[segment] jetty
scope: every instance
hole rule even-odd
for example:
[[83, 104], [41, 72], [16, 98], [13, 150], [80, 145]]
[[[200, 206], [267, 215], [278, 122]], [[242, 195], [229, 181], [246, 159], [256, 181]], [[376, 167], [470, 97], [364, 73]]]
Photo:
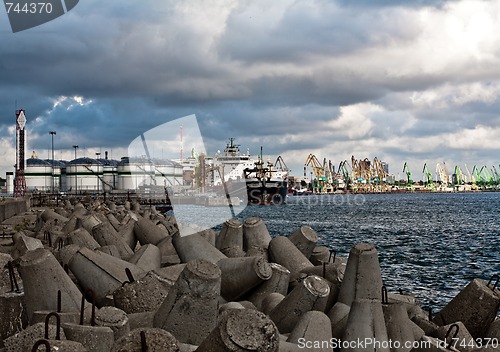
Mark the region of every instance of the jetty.
[[376, 248], [370, 242], [354, 245], [347, 257], [337, 256], [332, 249], [319, 245], [319, 235], [307, 224], [289, 230], [288, 234], [280, 236], [269, 232], [264, 218], [228, 219], [219, 232], [177, 222], [174, 215], [166, 215], [154, 206], [126, 200], [121, 203], [112, 200], [94, 199], [84, 203], [72, 198], [62, 199], [52, 206], [30, 206], [29, 200], [22, 199], [0, 199], [0, 352], [49, 351], [163, 351], [192, 352], [254, 351], [265, 352], [308, 351], [351, 351], [418, 352], [429, 351], [492, 352], [500, 349], [500, 302], [499, 277], [474, 279], [438, 312], [431, 312], [423, 308], [411, 292], [394, 292], [385, 286]]

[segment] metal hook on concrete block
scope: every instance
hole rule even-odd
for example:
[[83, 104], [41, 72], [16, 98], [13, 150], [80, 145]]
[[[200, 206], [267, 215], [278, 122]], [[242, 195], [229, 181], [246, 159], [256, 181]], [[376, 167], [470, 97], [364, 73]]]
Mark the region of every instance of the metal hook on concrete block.
[[[445, 336], [445, 343], [449, 337], [450, 336], [453, 329], [455, 328], [455, 332], [451, 340], [452, 341], [456, 338], [459, 332], [459, 325], [457, 324], [452, 324], [448, 330]], [[446, 348], [447, 348], [448, 350], [451, 345], [451, 343], [448, 343]]]
[[43, 345], [45, 346], [45, 350], [46, 352], [50, 352], [51, 347], [49, 341], [45, 340], [46, 339], [43, 339], [36, 341], [34, 345], [33, 344], [32, 352], [37, 352], [39, 346]]
[[15, 292], [19, 293], [20, 291], [15, 274], [14, 267], [12, 261], [8, 261], [8, 268], [10, 281], [11, 287], [11, 292]]
[[129, 268], [125, 268], [125, 272], [127, 276], [128, 280], [129, 281], [125, 281], [122, 283], [122, 287], [126, 284], [132, 283], [135, 282], [135, 278], [134, 278], [132, 273], [130, 269]]
[[500, 278], [500, 276], [497, 274], [496, 274], [492, 276], [489, 281], [487, 285], [489, 287], [492, 281], [496, 278], [496, 280], [492, 288], [492, 289], [494, 292], [499, 282]]
[[62, 305], [61, 303], [62, 299], [62, 295], [61, 290], [58, 290], [57, 297], [57, 313], [61, 313]]
[[60, 327], [61, 323], [60, 316], [57, 312], [52, 312], [48, 314], [47, 314], [45, 318], [45, 333], [44, 337], [45, 339], [49, 339], [49, 322], [51, 317], [54, 316], [56, 319], [56, 340], [60, 340]]
[[388, 294], [387, 287], [384, 285], [383, 285], [381, 290], [382, 294], [382, 304], [389, 304], [388, 299]]
[[90, 296], [90, 297], [92, 301], [92, 308], [90, 324], [91, 326], [95, 326], [95, 294], [93, 290], [89, 288], [87, 288], [84, 292], [82, 296], [81, 306], [80, 317], [80, 325], [84, 325], [84, 317], [85, 303], [86, 297]]
[[57, 249], [60, 250], [65, 246], [65, 242], [63, 238], [59, 238], [57, 243], [58, 243]]
[[333, 262], [331, 263], [335, 263], [336, 255], [336, 251], [333, 249], [329, 249], [330, 253], [329, 260], [330, 263], [333, 255]]
[[141, 341], [141, 352], [148, 352], [149, 349], [147, 343], [146, 339], [146, 335], [145, 331], [141, 331], [140, 333]]
[[44, 235], [43, 239], [46, 241], [48, 241], [48, 245], [51, 249], [52, 245], [52, 240], [50, 231], [46, 230], [44, 231]]

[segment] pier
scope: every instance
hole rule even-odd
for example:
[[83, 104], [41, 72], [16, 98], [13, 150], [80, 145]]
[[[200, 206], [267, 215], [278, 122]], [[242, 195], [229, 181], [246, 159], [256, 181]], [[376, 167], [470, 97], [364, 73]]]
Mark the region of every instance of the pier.
[[[139, 203], [137, 199], [124, 200], [95, 198], [81, 199], [61, 197], [51, 206], [30, 206], [26, 200], [4, 200], [2, 228], [4, 235], [0, 242], [0, 310], [2, 314], [0, 351], [29, 351], [35, 346], [45, 345], [65, 351], [320, 351], [433, 351], [488, 352], [497, 351], [500, 334], [500, 321], [497, 316], [500, 306], [499, 276], [487, 279], [475, 278], [439, 312], [428, 312], [411, 293], [394, 291], [384, 286], [377, 248], [371, 243], [357, 243], [346, 257], [337, 256], [318, 244], [320, 236], [309, 226], [289, 229], [288, 233], [277, 236], [270, 234], [264, 219], [253, 217], [241, 222], [235, 219], [226, 222], [220, 233], [207, 229], [188, 235], [175, 221], [174, 217], [165, 215], [153, 205]], [[360, 346], [353, 348], [349, 342], [369, 339], [383, 347]], [[479, 346], [482, 341], [490, 341], [489, 346]], [[468, 342], [466, 349], [460, 341]]]

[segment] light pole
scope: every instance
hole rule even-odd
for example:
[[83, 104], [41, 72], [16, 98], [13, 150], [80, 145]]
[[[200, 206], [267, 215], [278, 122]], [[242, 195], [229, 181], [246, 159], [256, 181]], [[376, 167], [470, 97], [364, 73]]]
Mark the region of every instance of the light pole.
[[[75, 195], [77, 195], [77, 178], [78, 168], [77, 164], [75, 164]], [[77, 149], [80, 146], [76, 145], [71, 146], [75, 149], [75, 161], [77, 158]]]
[[[97, 174], [96, 172], [97, 178], [97, 199], [99, 199], [99, 187], [100, 189], [99, 185], [100, 181], [99, 172], [99, 163], [97, 166]], [[101, 153], [99, 152], [94, 153], [96, 154], [97, 160], [99, 160], [99, 157]]]
[[51, 135], [52, 147], [52, 183], [52, 192], [53, 194], [55, 190], [54, 181], [54, 166], [55, 168], [54, 159], [54, 135], [56, 135], [56, 131], [50, 131], [49, 134]]

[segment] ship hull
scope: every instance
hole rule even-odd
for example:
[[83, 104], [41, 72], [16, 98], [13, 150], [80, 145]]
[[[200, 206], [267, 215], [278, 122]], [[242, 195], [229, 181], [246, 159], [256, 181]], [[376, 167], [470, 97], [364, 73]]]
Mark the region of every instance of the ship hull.
[[248, 201], [248, 205], [273, 205], [284, 204], [286, 203], [287, 189], [287, 180], [261, 180], [254, 178], [256, 179], [247, 179], [246, 182]]

